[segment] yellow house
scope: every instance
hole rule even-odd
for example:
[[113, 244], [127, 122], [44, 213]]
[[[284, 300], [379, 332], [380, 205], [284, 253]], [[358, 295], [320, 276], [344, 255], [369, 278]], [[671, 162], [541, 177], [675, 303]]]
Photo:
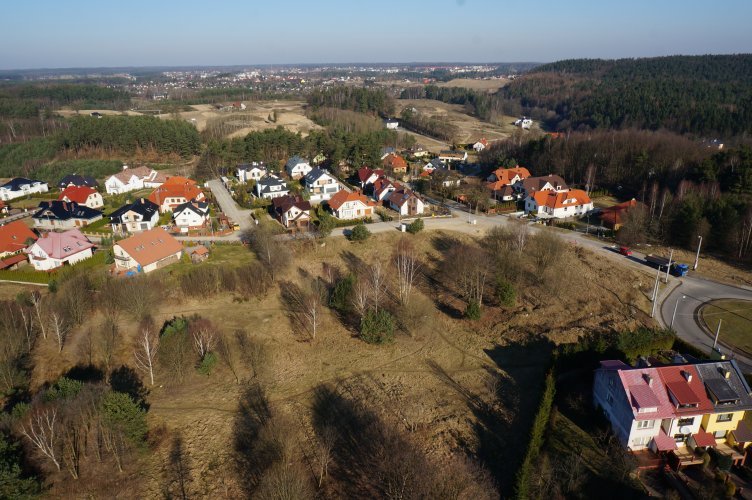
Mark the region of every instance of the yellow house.
[[703, 429], [707, 432], [714, 435], [717, 441], [725, 441], [729, 432], [735, 430], [740, 422], [743, 418], [745, 413], [744, 411], [728, 411], [730, 412], [707, 414], [704, 416], [701, 424]]

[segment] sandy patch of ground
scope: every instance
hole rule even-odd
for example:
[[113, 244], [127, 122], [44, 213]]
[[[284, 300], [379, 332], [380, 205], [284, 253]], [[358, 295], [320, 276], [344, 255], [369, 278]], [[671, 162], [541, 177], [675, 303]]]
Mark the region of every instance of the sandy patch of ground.
[[69, 109], [61, 109], [56, 112], [64, 117], [68, 117], [78, 115], [90, 116], [92, 112], [97, 112], [103, 115], [120, 115], [137, 116], [142, 114], [142, 113], [135, 111], [130, 110], [122, 111], [102, 109], [75, 110]]
[[508, 84], [509, 80], [504, 78], [494, 79], [475, 79], [458, 78], [445, 82], [440, 82], [435, 85], [439, 87], [456, 87], [465, 88], [473, 90], [482, 90], [490, 92], [495, 92], [500, 88]]

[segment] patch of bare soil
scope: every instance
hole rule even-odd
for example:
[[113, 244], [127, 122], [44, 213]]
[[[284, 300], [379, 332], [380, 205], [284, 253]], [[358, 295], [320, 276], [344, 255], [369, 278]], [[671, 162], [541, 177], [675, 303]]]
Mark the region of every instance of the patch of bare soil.
[[494, 92], [508, 84], [509, 80], [505, 78], [483, 79], [456, 78], [445, 82], [440, 82], [436, 84], [439, 87], [456, 87], [474, 90], [480, 90], [489, 92]]

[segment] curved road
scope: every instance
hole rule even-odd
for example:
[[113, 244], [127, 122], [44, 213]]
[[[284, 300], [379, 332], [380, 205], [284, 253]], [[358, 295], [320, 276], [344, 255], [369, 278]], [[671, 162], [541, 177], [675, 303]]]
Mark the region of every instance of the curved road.
[[[680, 279], [680, 285], [673, 290], [663, 302], [661, 308], [661, 315], [665, 325], [670, 327], [675, 308], [676, 312], [673, 328], [682, 339], [701, 349], [708, 351], [712, 348], [713, 339], [699, 323], [698, 310], [706, 302], [718, 299], [733, 299], [752, 300], [752, 291], [696, 277], [689, 276]], [[720, 349], [729, 356], [735, 358], [745, 372], [752, 372], [752, 359], [740, 353], [734, 351], [723, 343], [723, 327], [719, 337]]]

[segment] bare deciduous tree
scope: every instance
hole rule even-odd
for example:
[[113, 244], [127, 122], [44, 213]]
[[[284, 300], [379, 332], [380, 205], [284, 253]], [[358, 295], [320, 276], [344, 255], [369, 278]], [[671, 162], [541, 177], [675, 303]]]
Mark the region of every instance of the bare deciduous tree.
[[134, 351], [135, 362], [137, 367], [148, 374], [150, 378], [150, 384], [154, 386], [154, 367], [159, 346], [159, 335], [151, 317], [143, 319], [139, 327], [139, 334], [136, 347]]
[[368, 268], [368, 276], [370, 281], [372, 304], [377, 313], [383, 296], [386, 291], [386, 273], [381, 261], [375, 260]]
[[44, 303], [42, 295], [37, 291], [35, 291], [30, 294], [30, 300], [35, 312], [36, 317], [43, 339], [47, 340], [47, 331], [45, 327], [45, 323], [47, 323], [43, 320], [44, 312]]
[[215, 346], [217, 335], [216, 327], [208, 319], [199, 317], [191, 320], [189, 324], [189, 331], [193, 339], [194, 347], [202, 360]]
[[337, 438], [337, 433], [333, 426], [329, 425], [325, 425], [317, 437], [316, 442], [316, 461], [318, 468], [318, 483], [319, 489], [322, 485], [324, 480], [328, 474], [328, 468], [333, 459], [333, 453]]
[[326, 301], [326, 288], [320, 279], [316, 278], [308, 285], [307, 289], [302, 288], [293, 283], [289, 282], [284, 283], [282, 287], [282, 293], [284, 298], [289, 305], [293, 316], [308, 332], [313, 340], [315, 339], [322, 321], [323, 312]]
[[53, 333], [57, 342], [59, 352], [63, 352], [62, 351], [68, 331], [68, 326], [64, 317], [60, 313], [56, 311], [52, 311], [50, 314], [50, 326]]
[[398, 243], [396, 251], [393, 260], [397, 273], [396, 273], [399, 295], [402, 305], [408, 305], [413, 285], [421, 266], [418, 256], [418, 253], [411, 241], [406, 238], [402, 238]]
[[371, 295], [370, 283], [362, 276], [358, 276], [353, 286], [352, 295], [352, 304], [359, 316], [363, 316], [368, 308]]
[[53, 408], [39, 409], [34, 412], [26, 423], [21, 425], [21, 434], [27, 438], [38, 450], [54, 464], [58, 471], [61, 470], [58, 447], [59, 449], [58, 436], [56, 433], [56, 428], [57, 410]]

